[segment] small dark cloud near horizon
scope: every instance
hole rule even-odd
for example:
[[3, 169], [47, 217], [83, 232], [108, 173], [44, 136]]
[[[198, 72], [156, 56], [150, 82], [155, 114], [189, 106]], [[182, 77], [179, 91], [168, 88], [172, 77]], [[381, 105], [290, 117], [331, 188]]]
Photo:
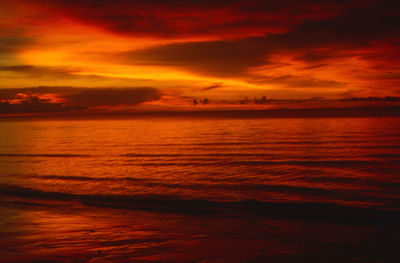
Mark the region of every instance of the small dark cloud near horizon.
[[[41, 87], [5, 89], [0, 89], [0, 113], [20, 113], [43, 112], [55, 112], [76, 109], [84, 109], [100, 107], [131, 106], [140, 104], [149, 101], [157, 100], [161, 98], [161, 93], [158, 89], [149, 87], [136, 87], [114, 88], [88, 88], [66, 87], [49, 87], [43, 86]], [[52, 101], [53, 97], [57, 101]]]
[[200, 90], [205, 91], [206, 91], [219, 88], [223, 86], [223, 84], [221, 81], [220, 83], [216, 83], [213, 85], [206, 87], [205, 87]]

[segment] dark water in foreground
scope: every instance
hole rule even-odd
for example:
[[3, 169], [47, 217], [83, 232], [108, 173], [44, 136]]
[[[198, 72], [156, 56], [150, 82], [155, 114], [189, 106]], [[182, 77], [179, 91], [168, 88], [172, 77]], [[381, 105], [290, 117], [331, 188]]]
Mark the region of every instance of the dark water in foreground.
[[230, 118], [152, 117], [147, 118], [103, 120], [1, 120], [0, 125], [0, 254], [4, 262], [351, 262], [397, 262], [400, 239], [400, 118], [318, 118], [250, 119]]

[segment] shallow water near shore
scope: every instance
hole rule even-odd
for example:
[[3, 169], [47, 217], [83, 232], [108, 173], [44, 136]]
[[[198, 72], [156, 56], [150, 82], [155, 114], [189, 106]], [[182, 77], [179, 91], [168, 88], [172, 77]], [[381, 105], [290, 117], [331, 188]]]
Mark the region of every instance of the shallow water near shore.
[[396, 262], [399, 238], [400, 156], [400, 118], [287, 118], [283, 119], [207, 118], [149, 116], [144, 118], [37, 120], [25, 119], [0, 121], [0, 253], [4, 262]]

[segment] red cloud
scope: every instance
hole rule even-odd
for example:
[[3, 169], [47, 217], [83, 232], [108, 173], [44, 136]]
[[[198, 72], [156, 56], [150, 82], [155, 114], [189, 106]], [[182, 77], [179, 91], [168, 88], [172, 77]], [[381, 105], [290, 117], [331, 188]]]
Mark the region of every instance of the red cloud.
[[[182, 0], [176, 1], [161, 1], [157, 0], [141, 1], [134, 0], [96, 1], [42, 0], [32, 2], [46, 11], [51, 15], [68, 17], [89, 24], [101, 27], [114, 32], [138, 36], [167, 37], [184, 37], [207, 36], [235, 38], [264, 35], [270, 33], [276, 34], [286, 32], [294, 27], [306, 22], [322, 20], [340, 15], [350, 7], [364, 5], [361, 1], [344, 4], [340, 1], [330, 1], [326, 3], [315, 1], [261, 1], [257, 0], [249, 1], [240, 0], [222, 1], [186, 1]], [[33, 1], [26, 1], [28, 5]]]

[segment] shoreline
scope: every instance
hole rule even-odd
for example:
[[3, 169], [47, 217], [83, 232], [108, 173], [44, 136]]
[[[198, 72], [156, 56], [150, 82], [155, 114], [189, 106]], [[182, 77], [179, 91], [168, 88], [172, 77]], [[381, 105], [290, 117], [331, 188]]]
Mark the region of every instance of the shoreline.
[[346, 118], [369, 117], [400, 117], [400, 106], [389, 106], [387, 107], [365, 107], [343, 108], [321, 108], [315, 109], [311, 108], [303, 109], [274, 109], [252, 110], [204, 110], [182, 111], [159, 111], [137, 112], [78, 112], [38, 113], [26, 115], [26, 114], [0, 115], [0, 120], [24, 119], [111, 119], [115, 118], [128, 119], [152, 117], [163, 117], [167, 118], [171, 117], [212, 118], [247, 118], [251, 119], [264, 118]]

